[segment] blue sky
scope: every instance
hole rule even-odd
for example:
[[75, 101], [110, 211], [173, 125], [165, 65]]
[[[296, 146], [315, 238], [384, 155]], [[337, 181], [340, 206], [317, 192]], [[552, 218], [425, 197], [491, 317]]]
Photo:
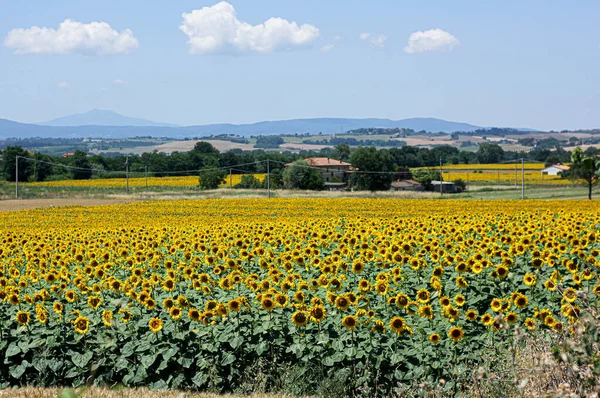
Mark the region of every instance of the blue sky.
[[[219, 5], [217, 1], [97, 0], [0, 0], [0, 117], [30, 123], [97, 108], [110, 109], [126, 115], [179, 124], [238, 123], [309, 117], [377, 117], [397, 119], [412, 117], [435, 117], [487, 126], [507, 126], [552, 129], [600, 128], [600, 2], [592, 0], [574, 2], [543, 0], [470, 1], [332, 0], [234, 0]], [[59, 30], [59, 25], [68, 19], [72, 21]], [[47, 29], [33, 31], [34, 26]]]

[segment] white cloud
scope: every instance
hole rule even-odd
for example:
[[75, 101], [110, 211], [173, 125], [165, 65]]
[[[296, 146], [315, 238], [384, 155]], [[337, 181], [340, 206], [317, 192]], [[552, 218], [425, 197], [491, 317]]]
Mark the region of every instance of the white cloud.
[[261, 53], [267, 53], [308, 44], [319, 36], [319, 29], [313, 25], [307, 24], [299, 25], [295, 22], [290, 22], [281, 18], [271, 18], [260, 24], [254, 25], [238, 20], [234, 6], [224, 1], [213, 6], [207, 7], [187, 13], [182, 14], [183, 21], [179, 28], [185, 34], [189, 37], [188, 45], [190, 54], [224, 53], [229, 52], [246, 53], [250, 52]]
[[426, 52], [443, 51], [451, 51], [456, 46], [460, 44], [458, 39], [451, 34], [441, 29], [433, 29], [431, 30], [414, 32], [409, 37], [407, 47], [404, 48], [404, 52], [411, 54]]
[[336, 46], [339, 41], [343, 40], [343, 37], [341, 36], [335, 36], [333, 40], [334, 41], [330, 43], [322, 46], [320, 50], [325, 53], [331, 52]]
[[386, 36], [382, 34], [376, 35], [369, 33], [361, 33], [359, 37], [360, 39], [364, 41], [368, 41], [371, 45], [378, 47], [383, 48], [387, 39], [387, 37]]
[[60, 24], [58, 29], [34, 26], [27, 29], [15, 29], [10, 31], [4, 40], [4, 46], [14, 48], [16, 53], [21, 54], [65, 54], [74, 53], [90, 55], [120, 54], [129, 53], [140, 45], [130, 29], [126, 29], [120, 32], [115, 31], [107, 22], [93, 22], [86, 24], [67, 19]]
[[59, 82], [57, 86], [62, 89], [65, 89], [69, 87], [70, 85], [68, 81], [63, 81]]
[[112, 84], [117, 85], [124, 85], [128, 83], [127, 81], [119, 79], [117, 79], [113, 81]]

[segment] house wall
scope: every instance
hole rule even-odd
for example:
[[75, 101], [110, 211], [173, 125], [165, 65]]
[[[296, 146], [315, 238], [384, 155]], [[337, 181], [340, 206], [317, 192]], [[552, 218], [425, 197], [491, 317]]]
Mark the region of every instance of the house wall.
[[349, 167], [345, 166], [327, 166], [325, 167], [319, 167], [318, 170], [321, 174], [325, 182], [347, 182], [348, 176]]

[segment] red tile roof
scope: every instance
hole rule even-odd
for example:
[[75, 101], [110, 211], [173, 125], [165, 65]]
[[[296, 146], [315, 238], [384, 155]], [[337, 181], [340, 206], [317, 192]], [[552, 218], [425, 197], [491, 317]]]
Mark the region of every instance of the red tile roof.
[[340, 166], [351, 166], [351, 164], [334, 159], [323, 157], [315, 157], [313, 158], [309, 158], [305, 159], [308, 164], [308, 165], [317, 167]]

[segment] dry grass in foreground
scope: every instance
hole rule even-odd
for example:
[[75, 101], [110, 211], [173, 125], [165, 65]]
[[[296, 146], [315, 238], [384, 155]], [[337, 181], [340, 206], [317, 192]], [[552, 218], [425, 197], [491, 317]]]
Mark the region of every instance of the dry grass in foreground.
[[[193, 393], [177, 391], [154, 391], [146, 389], [130, 389], [112, 390], [93, 387], [89, 388], [72, 389], [52, 388], [24, 388], [0, 390], [0, 398], [88, 398], [229, 398], [240, 397], [236, 395], [225, 395], [206, 393]], [[256, 394], [244, 397], [251, 398], [291, 398], [291, 395]]]

